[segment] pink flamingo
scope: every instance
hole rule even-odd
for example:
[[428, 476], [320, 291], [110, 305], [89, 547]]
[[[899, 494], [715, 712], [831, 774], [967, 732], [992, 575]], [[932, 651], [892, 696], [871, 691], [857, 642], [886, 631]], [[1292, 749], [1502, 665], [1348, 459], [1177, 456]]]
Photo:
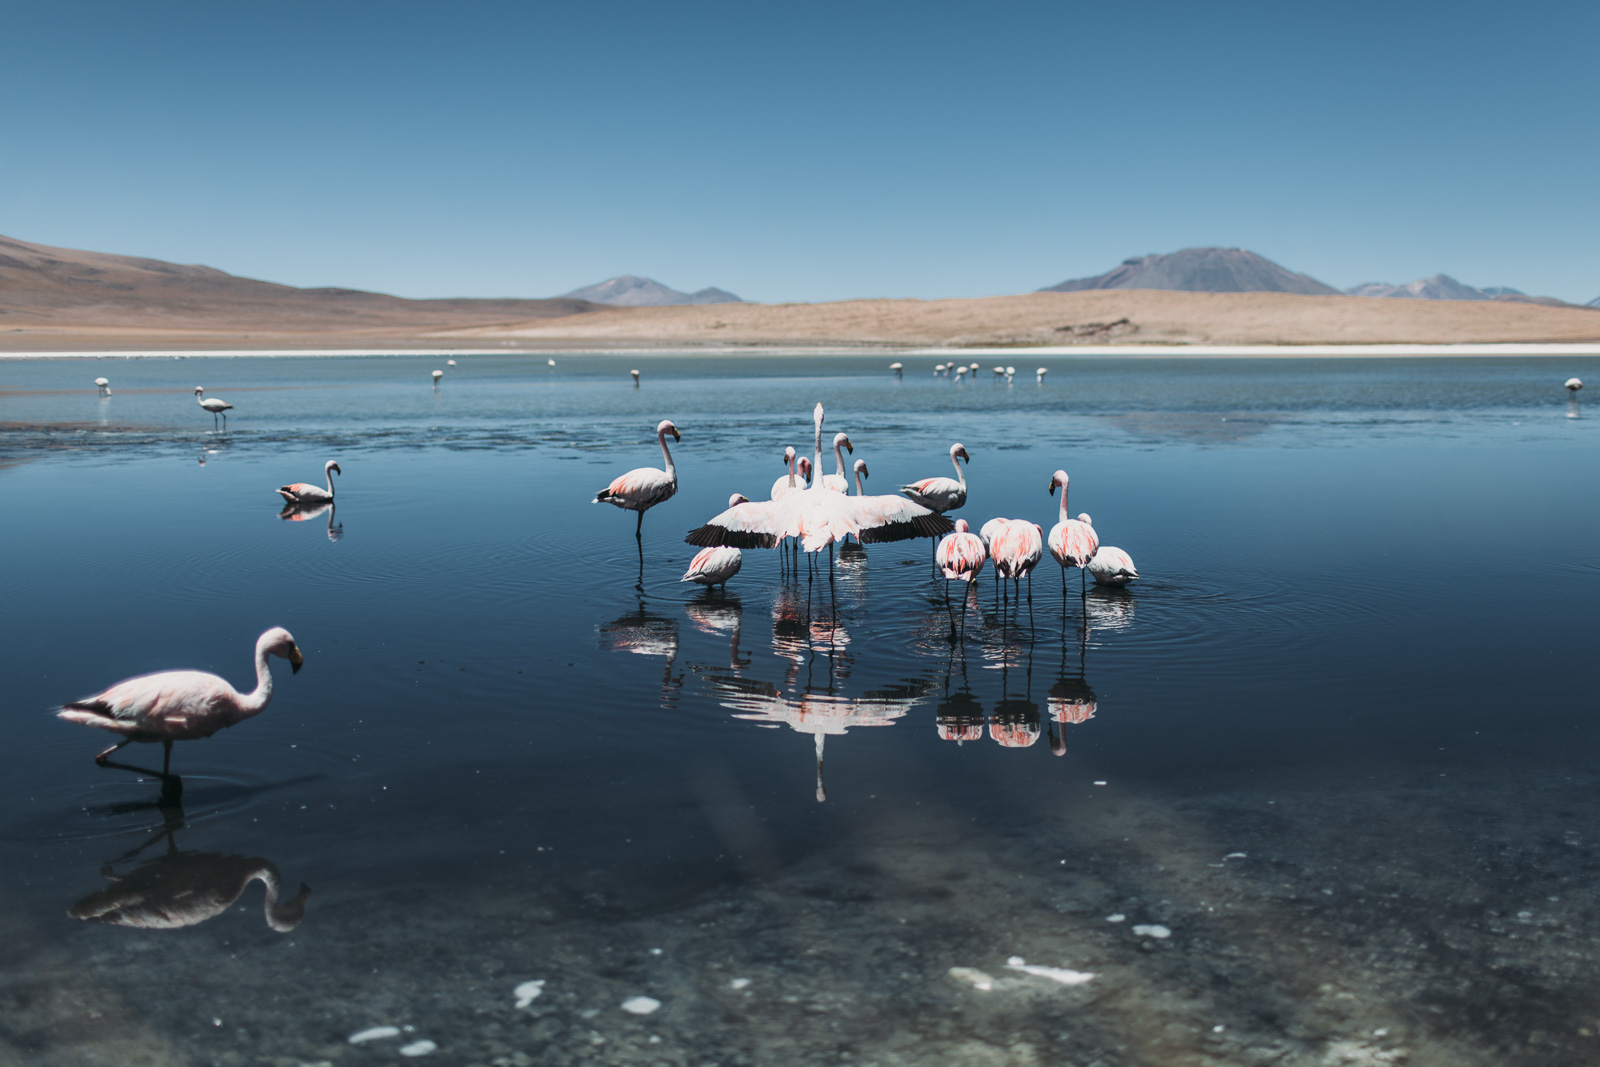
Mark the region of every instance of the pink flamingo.
[[[955, 521], [954, 531], [940, 541], [936, 549], [935, 560], [945, 579], [945, 598], [948, 606], [948, 584], [950, 580], [959, 578], [967, 583], [962, 599], [962, 617], [964, 622], [967, 596], [983, 567], [987, 556], [982, 540], [977, 535], [970, 533], [967, 521], [963, 519]], [[953, 617], [951, 623], [951, 636], [955, 637], [955, 625]]]
[[[1098, 584], [1112, 586], [1124, 586], [1130, 581], [1140, 577], [1129, 554], [1122, 549], [1110, 546], [1100, 546], [1089, 563], [1088, 571]], [[1087, 520], [1088, 516], [1080, 516], [1080, 520]]]
[[243, 695], [216, 674], [196, 671], [169, 671], [127, 679], [92, 697], [64, 704], [57, 714], [61, 719], [122, 734], [124, 739], [95, 756], [96, 762], [104, 764], [110, 755], [131, 742], [164, 744], [163, 777], [169, 777], [171, 747], [174, 741], [204, 738], [262, 712], [271, 700], [273, 682], [266, 657], [273, 654], [287, 659], [296, 674], [304, 660], [289, 631], [277, 626], [263, 633], [255, 645], [256, 689]]
[[670, 420], [661, 420], [656, 429], [656, 434], [664, 459], [665, 469], [642, 467], [631, 470], [615, 479], [593, 499], [594, 503], [605, 502], [637, 513], [636, 539], [639, 543], [642, 564], [642, 520], [644, 511], [672, 497], [677, 492], [678, 482], [676, 468], [665, 442], [666, 435], [670, 433], [675, 441], [682, 440], [679, 431]]
[[288, 503], [302, 506], [328, 504], [334, 501], [334, 485], [332, 481], [332, 474], [343, 474], [337, 461], [329, 460], [325, 465], [326, 489], [307, 483], [294, 483], [280, 487], [277, 491]]
[[998, 577], [1012, 579], [1020, 594], [1020, 579], [1025, 576], [1029, 578], [1031, 604], [1031, 573], [1043, 556], [1043, 531], [1037, 524], [1024, 520], [1004, 520], [998, 530], [993, 534], [989, 549]]
[[[692, 581], [710, 587], [720, 584], [726, 592], [726, 582], [742, 568], [742, 554], [740, 548], [720, 546], [704, 548], [694, 556], [680, 582]], [[728, 507], [732, 508], [749, 501], [743, 494], [736, 493], [729, 497]]]
[[853, 446], [847, 434], [841, 432], [836, 434], [833, 440], [833, 448], [836, 460], [836, 473], [823, 475], [822, 484], [825, 488], [841, 493], [849, 493], [849, 479], [845, 471], [844, 460], [841, 451], [841, 447], [853, 453]]
[[203, 387], [196, 387], [194, 393], [200, 406], [214, 415], [214, 431], [217, 426], [217, 416], [221, 415], [223, 428], [227, 425], [225, 411], [230, 410], [234, 407], [218, 398], [205, 399]]
[[811, 479], [811, 461], [805, 457], [799, 457], [797, 461], [794, 447], [790, 446], [785, 449], [784, 457], [789, 473], [775, 481], [769, 495], [771, 500], [777, 500], [789, 492], [807, 487]]
[[853, 465], [856, 493], [857, 497], [866, 495], [864, 489], [863, 480], [870, 475], [865, 459], [856, 459]]
[[967, 486], [960, 460], [964, 459], [970, 462], [970, 457], [962, 444], [956, 443], [950, 447], [949, 454], [958, 478], [939, 477], [927, 478], [903, 486], [900, 492], [913, 501], [939, 514], [962, 507], [967, 500]]
[[1078, 519], [1068, 518], [1068, 476], [1065, 471], [1057, 470], [1050, 481], [1049, 492], [1053, 496], [1057, 486], [1061, 487], [1060, 519], [1050, 532], [1047, 541], [1049, 550], [1062, 569], [1062, 587], [1065, 594], [1065, 568], [1079, 567], [1083, 593], [1086, 597], [1086, 568], [1098, 548], [1098, 538], [1091, 524]]

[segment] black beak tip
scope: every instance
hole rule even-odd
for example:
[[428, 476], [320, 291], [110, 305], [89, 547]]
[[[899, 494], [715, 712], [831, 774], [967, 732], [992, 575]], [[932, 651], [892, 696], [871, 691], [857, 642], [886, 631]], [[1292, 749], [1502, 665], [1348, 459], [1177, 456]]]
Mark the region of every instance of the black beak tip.
[[300, 670], [302, 666], [302, 662], [297, 662], [291, 661], [291, 665], [292, 673], [297, 674]]

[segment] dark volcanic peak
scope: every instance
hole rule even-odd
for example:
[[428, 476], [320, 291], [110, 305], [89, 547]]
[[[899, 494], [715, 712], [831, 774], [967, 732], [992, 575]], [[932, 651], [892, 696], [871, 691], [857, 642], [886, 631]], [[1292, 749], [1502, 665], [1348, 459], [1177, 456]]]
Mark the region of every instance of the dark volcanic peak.
[[1280, 292], [1313, 295], [1336, 295], [1339, 291], [1305, 275], [1292, 272], [1255, 253], [1240, 249], [1216, 248], [1192, 248], [1165, 255], [1153, 255], [1127, 260], [1111, 271], [1096, 277], [1066, 281], [1041, 291], [1067, 292], [1102, 289], [1154, 289], [1201, 292]]
[[713, 287], [702, 289], [691, 294], [675, 290], [649, 278], [623, 275], [564, 294], [564, 298], [623, 306], [662, 306], [743, 302], [739, 297], [727, 291]]

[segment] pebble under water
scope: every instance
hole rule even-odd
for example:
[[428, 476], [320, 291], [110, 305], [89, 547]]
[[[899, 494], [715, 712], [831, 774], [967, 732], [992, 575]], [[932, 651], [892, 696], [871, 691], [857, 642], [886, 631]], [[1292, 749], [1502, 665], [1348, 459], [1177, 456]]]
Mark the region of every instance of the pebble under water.
[[[10, 765], [0, 823], [0, 1064], [599, 1064], [1566, 1065], [1600, 1060], [1597, 739], [1591, 669], [1600, 600], [1600, 419], [1560, 386], [1568, 376], [1600, 377], [1593, 358], [1122, 360], [1033, 356], [1012, 383], [934, 378], [935, 356], [563, 355], [459, 355], [434, 389], [443, 357], [0, 359], [0, 512]], [[681, 539], [738, 492], [765, 499], [787, 444], [807, 451], [817, 401], [869, 465], [869, 493], [948, 473], [953, 440], [972, 453], [965, 518], [1057, 519], [1050, 473], [1069, 472], [1071, 501], [1144, 575], [1125, 590], [1067, 585], [1048, 557], [1016, 598], [983, 572], [957, 633], [925, 540], [837, 550], [829, 573], [752, 549], [725, 594], [677, 582], [694, 550]], [[262, 716], [173, 750], [182, 802], [164, 805], [154, 776], [94, 765], [109, 736], [54, 719], [51, 709], [137, 673], [192, 666], [248, 687], [255, 637], [275, 624], [295, 634], [305, 669], [274, 661], [276, 694]], [[653, 428], [674, 420], [680, 492], [644, 517], [642, 576], [632, 516], [588, 501], [618, 473], [660, 463]], [[283, 516], [278, 484], [318, 481], [326, 459], [341, 462], [335, 510]], [[194, 386], [234, 404], [225, 432], [194, 402]], [[133, 745], [126, 761], [159, 769], [160, 746]]]

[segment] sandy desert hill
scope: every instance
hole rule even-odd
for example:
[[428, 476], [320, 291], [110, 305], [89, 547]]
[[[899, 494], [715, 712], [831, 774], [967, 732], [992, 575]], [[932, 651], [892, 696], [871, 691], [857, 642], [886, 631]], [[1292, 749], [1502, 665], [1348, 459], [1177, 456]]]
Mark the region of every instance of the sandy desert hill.
[[617, 308], [579, 300], [458, 299], [414, 300], [350, 289], [301, 289], [231, 275], [213, 268], [55, 248], [0, 237], [0, 351], [257, 349], [576, 348], [724, 347], [853, 348], [920, 346], [1041, 346], [1107, 344], [1328, 344], [1562, 342], [1600, 343], [1600, 314], [1591, 309], [1493, 301], [1403, 300], [1278, 292], [1200, 292], [1116, 288], [932, 301], [893, 299], [767, 305], [744, 303]]

